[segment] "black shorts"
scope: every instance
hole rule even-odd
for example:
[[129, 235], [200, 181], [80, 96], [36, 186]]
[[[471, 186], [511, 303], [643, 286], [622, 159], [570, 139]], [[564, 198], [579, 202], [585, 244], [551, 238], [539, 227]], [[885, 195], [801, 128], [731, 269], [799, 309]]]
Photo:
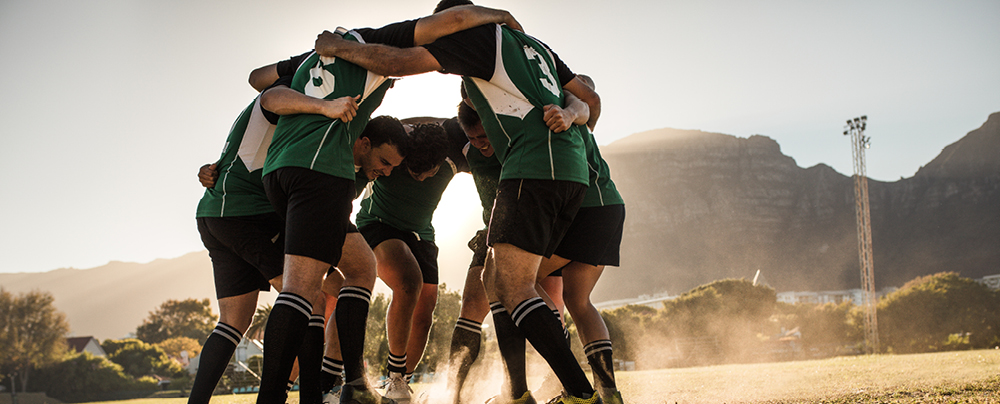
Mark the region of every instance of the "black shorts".
[[550, 257], [571, 224], [586, 192], [587, 185], [568, 181], [522, 179], [500, 180], [489, 227], [488, 238], [488, 245], [493, 246], [499, 243], [511, 244], [528, 252], [546, 257]]
[[597, 266], [603, 265], [618, 266], [620, 259], [620, 247], [625, 217], [625, 205], [608, 205], [610, 206], [580, 208], [572, 224], [566, 233], [561, 243], [555, 251], [555, 255], [571, 260]]
[[438, 284], [439, 280], [437, 260], [438, 254], [438, 248], [434, 242], [425, 240], [420, 240], [414, 232], [404, 231], [380, 222], [374, 222], [358, 228], [373, 251], [380, 244], [386, 240], [395, 239], [403, 241], [408, 247], [419, 266], [424, 284]]
[[339, 264], [346, 235], [351, 225], [350, 219], [355, 192], [353, 179], [346, 179], [298, 167], [283, 167], [264, 176], [263, 181], [267, 195], [278, 214], [285, 220], [285, 240], [284, 253], [312, 258], [334, 266]]
[[248, 293], [256, 290], [267, 291], [271, 289], [268, 280], [282, 275], [284, 256], [283, 252], [282, 221], [275, 213], [248, 216], [219, 218], [215, 217], [197, 217], [197, 226], [203, 242], [209, 253], [213, 267], [216, 295], [219, 299]]
[[476, 235], [469, 241], [468, 246], [473, 253], [472, 260], [469, 267], [485, 266], [488, 249], [487, 242], [487, 229], [477, 230]]

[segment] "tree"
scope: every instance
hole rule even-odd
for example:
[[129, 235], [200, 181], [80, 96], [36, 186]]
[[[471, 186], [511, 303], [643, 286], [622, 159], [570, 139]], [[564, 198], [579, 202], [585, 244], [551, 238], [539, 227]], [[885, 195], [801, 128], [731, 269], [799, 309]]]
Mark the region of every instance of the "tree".
[[270, 304], [266, 304], [258, 307], [250, 325], [246, 333], [246, 338], [257, 340], [262, 340], [266, 328], [266, 324], [273, 306]]
[[1000, 308], [996, 293], [989, 290], [986, 286], [952, 272], [944, 272], [914, 279], [895, 292], [883, 298], [878, 304], [878, 313], [880, 340], [884, 348], [896, 353], [911, 353], [940, 351], [959, 348], [986, 348], [995, 344], [1000, 336]]
[[438, 365], [447, 363], [450, 352], [451, 337], [461, 309], [461, 295], [456, 291], [449, 291], [446, 284], [441, 283], [438, 287], [438, 298], [433, 314], [432, 326], [429, 332], [428, 342], [423, 354], [420, 366], [425, 369], [417, 371], [436, 372]]
[[157, 386], [157, 380], [150, 378], [141, 378], [136, 380], [124, 373], [122, 367], [104, 357], [96, 357], [89, 353], [73, 354], [69, 359], [40, 368], [30, 384], [32, 391], [43, 391], [49, 396], [68, 402], [95, 401], [107, 393], [131, 390], [154, 390]]
[[[788, 329], [799, 327], [801, 334], [801, 341], [803, 348], [814, 356], [827, 356], [837, 354], [841, 348], [857, 346], [863, 342], [863, 318], [853, 318], [857, 309], [850, 300], [837, 304], [832, 303], [818, 304], [796, 304], [778, 303], [777, 312], [772, 318], [772, 322], [781, 328]], [[778, 331], [777, 328], [771, 331]]]
[[64, 335], [68, 332], [69, 326], [63, 313], [57, 311], [53, 305], [54, 299], [50, 293], [35, 291], [24, 293], [16, 296], [0, 288], [0, 372], [5, 375], [15, 371], [19, 375], [22, 391], [27, 388], [29, 376], [34, 369], [57, 361], [64, 357], [67, 349]]
[[724, 279], [700, 286], [682, 295], [676, 299], [665, 302], [663, 311], [655, 323], [664, 334], [680, 342], [680, 355], [701, 362], [742, 361], [751, 359], [761, 351], [758, 336], [764, 333], [768, 318], [774, 313], [776, 302], [776, 292], [769, 287], [755, 285], [744, 279]]
[[157, 343], [175, 337], [186, 337], [194, 339], [202, 345], [214, 328], [218, 317], [212, 313], [209, 298], [199, 300], [195, 299], [175, 300], [169, 300], [163, 303], [156, 311], [150, 312], [146, 320], [137, 328], [136, 333], [137, 338], [148, 343]]
[[182, 358], [182, 352], [187, 352], [187, 358], [194, 358], [200, 353], [202, 346], [194, 339], [186, 337], [176, 337], [154, 344], [165, 352], [169, 356], [173, 358]]
[[137, 339], [123, 339], [121, 340], [106, 340], [101, 345], [107, 354], [108, 359], [121, 366], [126, 374], [136, 378], [154, 375], [168, 377], [181, 377], [183, 370], [179, 363], [169, 357], [163, 350], [156, 346]]
[[385, 374], [386, 358], [389, 352], [386, 331], [386, 315], [390, 299], [381, 293], [372, 298], [369, 308], [364, 347], [364, 358], [369, 365], [367, 368], [370, 374], [374, 377], [378, 377]]

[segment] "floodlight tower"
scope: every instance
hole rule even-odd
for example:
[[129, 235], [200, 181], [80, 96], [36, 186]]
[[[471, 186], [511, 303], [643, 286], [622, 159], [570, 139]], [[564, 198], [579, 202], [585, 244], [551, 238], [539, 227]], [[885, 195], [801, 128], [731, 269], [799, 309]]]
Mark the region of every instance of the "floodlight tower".
[[854, 167], [855, 203], [860, 267], [862, 286], [862, 304], [864, 312], [864, 322], [866, 349], [866, 353], [870, 354], [877, 353], [879, 349], [879, 344], [876, 305], [876, 293], [874, 285], [874, 278], [871, 227], [868, 189], [865, 160], [865, 149], [870, 148], [870, 138], [864, 135], [867, 117], [862, 116], [847, 121], [843, 134], [851, 137], [853, 163]]

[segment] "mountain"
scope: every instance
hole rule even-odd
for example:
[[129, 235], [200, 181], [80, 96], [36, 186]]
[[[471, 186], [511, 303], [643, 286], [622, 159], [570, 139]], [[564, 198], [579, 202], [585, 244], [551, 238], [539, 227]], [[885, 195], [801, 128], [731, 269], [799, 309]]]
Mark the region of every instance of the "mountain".
[[[693, 130], [660, 129], [632, 135], [601, 148], [628, 208], [620, 268], [607, 268], [593, 293], [596, 302], [633, 297], [660, 292], [680, 293], [714, 280], [731, 277], [752, 278], [758, 269], [777, 291], [834, 290], [858, 288], [860, 284], [852, 179], [823, 164], [801, 169], [771, 138], [757, 135], [745, 138]], [[995, 113], [982, 126], [950, 145], [912, 177], [893, 182], [869, 181], [876, 288], [898, 286], [915, 277], [942, 271], [955, 271], [972, 278], [1000, 273], [1000, 157], [1000, 113]], [[67, 314], [73, 335], [103, 339], [125, 337], [166, 299], [214, 298], [214, 279], [206, 250], [143, 264], [116, 262], [92, 269], [60, 269], [44, 273], [0, 274], [0, 288], [17, 293], [38, 289], [53, 293], [57, 309]], [[442, 268], [461, 268], [469, 261], [466, 248], [459, 253], [444, 253], [440, 258]], [[273, 292], [259, 301], [273, 302]], [[442, 272], [442, 280], [457, 275]]]
[[[823, 164], [801, 169], [772, 139], [757, 135], [747, 138], [690, 130], [662, 129], [636, 134], [602, 147], [602, 154], [611, 166], [613, 177], [626, 202], [627, 216], [620, 268], [608, 268], [594, 292], [595, 302], [660, 291], [679, 293], [716, 279], [731, 277], [752, 278], [758, 269], [777, 290], [836, 290], [860, 287], [853, 180]], [[889, 183], [869, 180], [869, 188], [876, 287], [898, 286], [915, 277], [941, 271], [955, 271], [970, 278], [1000, 273], [1000, 158], [1000, 113], [994, 113], [983, 126], [950, 145], [912, 177]]]
[[[93, 336], [100, 340], [122, 338], [135, 330], [149, 314], [168, 299], [207, 298], [215, 296], [211, 264], [206, 250], [171, 259], [159, 259], [145, 264], [116, 262], [92, 269], [59, 269], [43, 273], [26, 273], [0, 274], [0, 285], [9, 292], [20, 293], [33, 290], [50, 291], [55, 299], [54, 304], [58, 310], [66, 314], [72, 334], [78, 336]], [[218, 313], [217, 304], [213, 312]]]

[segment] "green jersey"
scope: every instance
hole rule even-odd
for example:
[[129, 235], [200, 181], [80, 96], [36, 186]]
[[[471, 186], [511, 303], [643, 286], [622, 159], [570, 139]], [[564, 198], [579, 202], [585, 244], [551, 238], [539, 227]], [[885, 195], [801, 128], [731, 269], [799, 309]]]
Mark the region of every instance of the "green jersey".
[[495, 154], [489, 157], [484, 156], [480, 150], [473, 148], [471, 144], [466, 146], [465, 153], [483, 209], [483, 220], [485, 225], [489, 224], [491, 214], [497, 191], [497, 187], [501, 174], [502, 166]]
[[585, 143], [589, 173], [589, 186], [582, 203], [580, 207], [596, 207], [612, 205], [624, 204], [623, 200], [618, 192], [614, 183], [610, 177], [610, 170], [606, 162], [602, 157], [593, 134], [585, 126]]
[[[331, 119], [321, 115], [303, 114], [282, 116], [279, 120], [264, 166], [264, 175], [282, 167], [300, 167], [351, 180], [355, 179], [353, 147], [375, 109], [379, 106], [387, 89], [391, 86], [393, 80], [370, 72], [358, 66], [341, 59], [324, 57], [314, 53], [299, 66], [292, 80], [291, 88], [312, 97], [331, 100], [346, 96], [362, 96], [355, 118], [349, 122]], [[417, 20], [410, 20], [375, 29], [365, 28], [352, 30], [342, 35], [345, 39], [361, 42], [378, 43], [399, 47], [413, 47], [413, 36]]]
[[363, 95], [355, 118], [349, 122], [314, 114], [299, 114], [282, 116], [278, 122], [264, 166], [264, 175], [282, 167], [300, 167], [351, 180], [355, 179], [353, 148], [354, 142], [358, 139], [374, 110], [379, 106], [386, 91], [392, 83], [386, 77], [373, 74], [358, 66], [336, 58], [323, 57], [314, 53], [297, 70], [290, 87], [309, 96], [331, 100], [346, 96]]
[[261, 170], [254, 166], [255, 161], [259, 162], [266, 150], [266, 143], [262, 140], [269, 139], [275, 128], [264, 116], [258, 98], [248, 106], [243, 111], [234, 123], [227, 138], [221, 157], [216, 164], [220, 174], [215, 186], [206, 190], [197, 207], [196, 217], [222, 217], [247, 216], [275, 212], [266, 196], [261, 179]]
[[406, 169], [396, 169], [388, 176], [380, 177], [372, 183], [371, 192], [361, 203], [361, 209], [356, 217], [357, 227], [363, 227], [367, 224], [381, 222], [397, 229], [414, 233], [422, 240], [434, 242], [434, 230], [431, 222], [435, 211], [447, 186], [458, 170], [451, 159], [447, 159], [434, 176], [421, 181], [415, 180]]
[[551, 132], [543, 120], [543, 107], [548, 104], [563, 105], [564, 95], [562, 86], [575, 76], [546, 46], [532, 37], [500, 25], [489, 24], [444, 37], [425, 47], [437, 60], [445, 72], [463, 75], [467, 91], [478, 111], [487, 135], [503, 166], [501, 179], [525, 179], [564, 180], [587, 184], [588, 176], [582, 132], [578, 126], [560, 133]]

